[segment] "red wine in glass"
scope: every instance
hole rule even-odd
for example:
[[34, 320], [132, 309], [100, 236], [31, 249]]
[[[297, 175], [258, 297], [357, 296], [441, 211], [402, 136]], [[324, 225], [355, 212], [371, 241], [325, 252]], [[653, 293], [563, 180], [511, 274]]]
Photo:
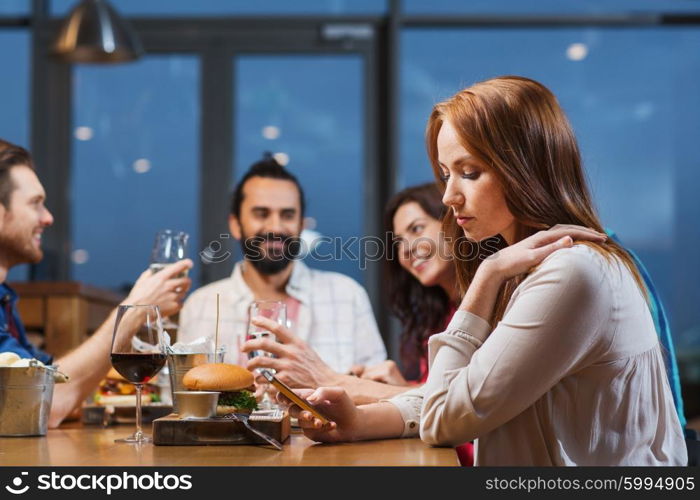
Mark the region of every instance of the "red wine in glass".
[[117, 310], [111, 350], [111, 362], [115, 369], [127, 380], [135, 386], [136, 428], [134, 434], [128, 437], [115, 440], [116, 442], [138, 444], [152, 442], [151, 438], [143, 433], [141, 423], [142, 387], [159, 372], [166, 362], [167, 357], [164, 350], [162, 323], [158, 306], [154, 305], [140, 305], [120, 305]]
[[134, 384], [144, 384], [148, 382], [159, 372], [166, 362], [167, 356], [163, 353], [111, 353], [111, 359], [112, 365], [125, 379]]

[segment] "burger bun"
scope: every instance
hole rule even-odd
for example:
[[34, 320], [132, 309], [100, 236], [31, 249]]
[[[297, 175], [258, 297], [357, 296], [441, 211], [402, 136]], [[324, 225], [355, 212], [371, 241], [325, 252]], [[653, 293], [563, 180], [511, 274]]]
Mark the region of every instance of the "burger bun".
[[246, 389], [254, 385], [254, 376], [252, 372], [240, 366], [226, 363], [210, 363], [197, 366], [189, 370], [183, 377], [183, 384], [189, 390], [216, 391], [230, 392]]

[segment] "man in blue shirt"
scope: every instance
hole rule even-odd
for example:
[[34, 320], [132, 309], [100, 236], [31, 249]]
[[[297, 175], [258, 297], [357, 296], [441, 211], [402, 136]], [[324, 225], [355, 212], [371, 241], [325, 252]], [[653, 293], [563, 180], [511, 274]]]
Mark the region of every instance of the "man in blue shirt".
[[[53, 217], [44, 204], [46, 196], [43, 187], [35, 174], [31, 156], [25, 149], [0, 139], [0, 352], [14, 352], [22, 358], [35, 358], [47, 364], [54, 361], [51, 355], [36, 348], [28, 340], [23, 326], [16, 309], [17, 295], [5, 282], [9, 269], [16, 265], [27, 263], [38, 263], [42, 258], [41, 239], [44, 229], [53, 224]], [[57, 385], [54, 392], [49, 425], [55, 427], [94, 390], [110, 368], [110, 353], [113, 328], [116, 314], [115, 309], [92, 336], [75, 349], [55, 361], [70, 378], [69, 383]], [[157, 273], [143, 271], [123, 304], [155, 304], [159, 306], [163, 315], [170, 315], [181, 309], [182, 301], [191, 283], [188, 278], [177, 278], [178, 274], [191, 267], [193, 263], [187, 259], [169, 266]]]

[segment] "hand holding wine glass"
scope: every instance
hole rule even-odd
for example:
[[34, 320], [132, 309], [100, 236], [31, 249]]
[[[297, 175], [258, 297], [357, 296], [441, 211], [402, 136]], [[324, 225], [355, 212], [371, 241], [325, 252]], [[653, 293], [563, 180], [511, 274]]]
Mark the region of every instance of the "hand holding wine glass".
[[[150, 265], [150, 269], [153, 274], [157, 273], [170, 264], [185, 260], [187, 252], [187, 242], [190, 236], [185, 232], [166, 229], [157, 232], [151, 254]], [[178, 325], [166, 317], [163, 319], [165, 328], [172, 329], [177, 329]], [[178, 277], [186, 279], [189, 268], [185, 268]]]
[[146, 269], [139, 277], [132, 288], [128, 297], [124, 300], [123, 304], [150, 304], [159, 306], [160, 311], [163, 316], [177, 313], [182, 307], [182, 302], [191, 285], [191, 279], [186, 277], [178, 277], [189, 270], [193, 264], [190, 259], [185, 259], [174, 264], [170, 264], [161, 271], [155, 274], [150, 269]]
[[162, 323], [158, 306], [150, 305], [122, 305], [118, 308], [112, 342], [111, 355], [111, 363], [119, 373], [136, 387], [136, 429], [133, 435], [115, 442], [138, 443], [152, 442], [151, 438], [143, 434], [141, 426], [141, 393], [143, 385], [154, 377], [166, 363], [166, 357]]

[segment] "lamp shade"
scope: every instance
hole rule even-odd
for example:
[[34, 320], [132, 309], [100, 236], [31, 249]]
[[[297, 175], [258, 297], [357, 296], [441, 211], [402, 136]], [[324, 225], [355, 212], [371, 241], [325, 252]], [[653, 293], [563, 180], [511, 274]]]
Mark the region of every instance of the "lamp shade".
[[137, 59], [143, 51], [140, 43], [133, 31], [126, 21], [119, 16], [106, 0], [82, 0], [69, 14], [62, 25], [57, 38], [52, 45], [52, 53], [64, 61], [80, 63], [100, 63], [123, 62]]

